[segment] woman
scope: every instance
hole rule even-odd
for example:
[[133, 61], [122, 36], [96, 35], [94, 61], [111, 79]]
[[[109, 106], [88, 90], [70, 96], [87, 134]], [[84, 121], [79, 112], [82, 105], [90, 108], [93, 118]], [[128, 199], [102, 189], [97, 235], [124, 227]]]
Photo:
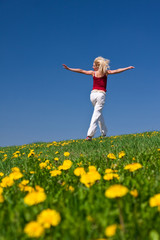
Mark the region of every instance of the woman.
[[114, 70], [109, 70], [109, 60], [102, 57], [98, 57], [94, 60], [93, 65], [93, 70], [87, 71], [86, 70], [70, 68], [64, 64], [63, 65], [64, 68], [71, 71], [88, 75], [92, 75], [93, 77], [93, 88], [90, 95], [90, 99], [94, 107], [94, 109], [89, 129], [88, 128], [87, 136], [86, 140], [87, 140], [91, 141], [93, 136], [94, 136], [97, 128], [97, 124], [98, 124], [100, 129], [101, 135], [105, 137], [107, 133], [107, 127], [106, 127], [102, 113], [102, 110], [105, 103], [105, 100], [107, 88], [107, 79], [108, 75], [120, 73], [133, 68], [135, 67], [131, 66], [125, 68], [121, 68]]

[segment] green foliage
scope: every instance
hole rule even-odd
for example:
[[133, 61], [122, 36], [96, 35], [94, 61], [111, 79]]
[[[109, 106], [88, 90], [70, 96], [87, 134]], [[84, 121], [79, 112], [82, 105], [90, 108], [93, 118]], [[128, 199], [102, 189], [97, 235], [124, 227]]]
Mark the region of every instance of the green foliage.
[[[125, 240], [160, 240], [160, 214], [157, 206], [153, 207], [150, 206], [150, 198], [160, 192], [160, 132], [147, 132], [142, 134], [134, 134], [103, 138], [95, 138], [90, 142], [82, 139], [48, 143], [36, 143], [28, 145], [0, 148], [0, 186], [3, 191], [0, 195], [4, 198], [0, 204], [0, 240], [25, 240], [29, 237], [24, 233], [24, 229], [27, 224], [32, 221], [36, 221], [39, 213], [46, 209], [53, 209], [60, 213], [61, 219], [60, 223], [47, 229], [38, 239], [53, 240], [94, 240], [98, 239]], [[37, 185], [44, 189], [46, 196], [46, 200], [34, 205], [30, 206], [25, 203], [24, 199], [28, 192], [20, 189], [19, 185], [24, 180], [30, 180], [27, 185], [35, 189]], [[101, 180], [96, 180], [93, 185], [88, 187], [80, 181], [81, 177], [74, 174], [74, 170], [78, 167], [83, 167], [86, 172], [89, 172], [89, 166], [95, 166], [98, 172], [101, 176]], [[120, 184], [128, 188], [128, 193], [124, 196], [120, 198], [106, 198], [105, 191], [114, 184]], [[4, 178], [10, 175], [14, 167], [18, 167], [23, 176], [16, 180], [12, 186], [4, 187], [2, 184]], [[72, 166], [66, 170], [61, 170], [62, 174], [53, 177], [50, 172], [58, 168], [67, 159], [72, 160]], [[117, 170], [118, 177], [108, 181], [103, 179], [106, 169]], [[115, 234], [111, 237], [106, 237], [105, 232], [106, 228], [113, 224], [117, 224], [117, 229]], [[140, 163], [143, 167], [131, 172], [123, 168], [130, 163]], [[113, 153], [117, 159], [109, 159], [108, 153]], [[131, 190], [137, 190], [138, 196], [131, 195]], [[41, 163], [47, 163], [44, 168], [39, 167]], [[125, 155], [121, 158], [119, 153], [124, 151]], [[64, 155], [65, 151], [71, 154], [68, 156]]]

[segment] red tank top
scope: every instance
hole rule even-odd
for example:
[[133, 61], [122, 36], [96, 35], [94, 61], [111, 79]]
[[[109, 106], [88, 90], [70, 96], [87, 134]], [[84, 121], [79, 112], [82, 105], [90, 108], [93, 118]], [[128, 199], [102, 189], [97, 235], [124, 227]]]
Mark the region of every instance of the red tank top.
[[107, 82], [107, 76], [105, 75], [102, 77], [95, 77], [95, 74], [93, 77], [93, 89], [91, 90], [102, 90], [106, 92]]

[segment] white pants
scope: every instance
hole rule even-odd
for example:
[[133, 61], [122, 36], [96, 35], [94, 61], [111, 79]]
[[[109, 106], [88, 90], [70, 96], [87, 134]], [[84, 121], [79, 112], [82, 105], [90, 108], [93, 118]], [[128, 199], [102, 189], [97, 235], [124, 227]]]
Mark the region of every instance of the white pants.
[[103, 105], [104, 107], [106, 94], [105, 92], [93, 91], [92, 91], [90, 95], [90, 99], [94, 107], [94, 110], [90, 124], [90, 126], [87, 133], [87, 136], [93, 137], [96, 132], [97, 126], [98, 123], [100, 130], [102, 136], [103, 136], [107, 134], [107, 127], [106, 127], [102, 113]]

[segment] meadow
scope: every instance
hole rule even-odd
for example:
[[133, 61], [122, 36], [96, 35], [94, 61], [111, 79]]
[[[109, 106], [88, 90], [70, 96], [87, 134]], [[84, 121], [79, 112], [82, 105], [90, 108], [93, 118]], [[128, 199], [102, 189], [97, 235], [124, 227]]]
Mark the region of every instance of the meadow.
[[160, 240], [160, 132], [155, 131], [142, 133], [117, 136], [102, 138], [94, 138], [91, 142], [82, 139], [57, 142], [43, 143], [36, 143], [20, 146], [4, 147], [0, 147], [0, 240], [25, 240], [29, 239], [50, 240], [138, 240]]

